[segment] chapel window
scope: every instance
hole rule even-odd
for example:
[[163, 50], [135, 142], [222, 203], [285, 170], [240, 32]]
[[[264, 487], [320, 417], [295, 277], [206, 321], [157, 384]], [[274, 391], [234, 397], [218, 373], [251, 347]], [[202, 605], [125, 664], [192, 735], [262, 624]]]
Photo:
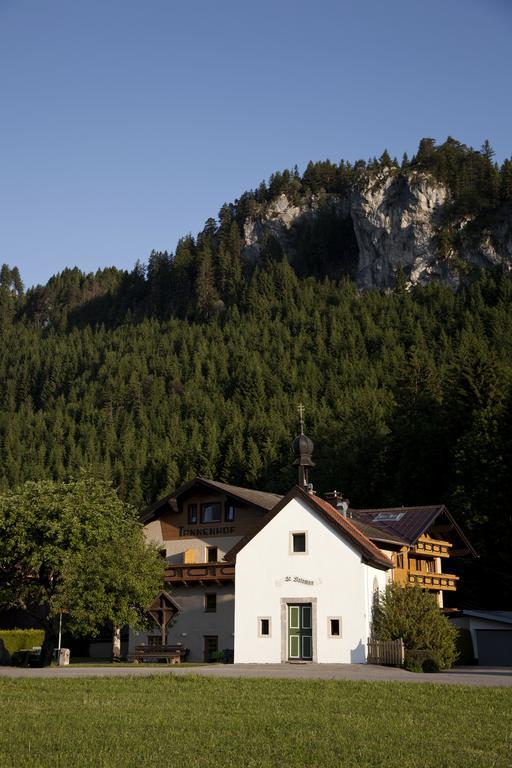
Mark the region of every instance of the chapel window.
[[292, 553], [301, 553], [303, 554], [307, 552], [306, 537], [306, 532], [296, 532], [291, 534], [291, 549]]
[[341, 637], [341, 617], [330, 617], [328, 620], [328, 630], [329, 637], [336, 638]]
[[259, 631], [258, 633], [260, 637], [269, 637], [271, 633], [270, 632], [270, 626], [271, 622], [270, 618], [266, 617], [260, 617], [258, 621], [259, 625]]

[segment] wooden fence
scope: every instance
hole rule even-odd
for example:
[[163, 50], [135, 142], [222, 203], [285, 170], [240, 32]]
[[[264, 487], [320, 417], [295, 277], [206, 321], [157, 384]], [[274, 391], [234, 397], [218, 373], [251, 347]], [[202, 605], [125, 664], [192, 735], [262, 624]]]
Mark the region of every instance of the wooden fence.
[[367, 648], [367, 663], [372, 664], [380, 665], [403, 666], [405, 658], [404, 648], [404, 644], [402, 639], [391, 641], [381, 641], [372, 639], [368, 639]]

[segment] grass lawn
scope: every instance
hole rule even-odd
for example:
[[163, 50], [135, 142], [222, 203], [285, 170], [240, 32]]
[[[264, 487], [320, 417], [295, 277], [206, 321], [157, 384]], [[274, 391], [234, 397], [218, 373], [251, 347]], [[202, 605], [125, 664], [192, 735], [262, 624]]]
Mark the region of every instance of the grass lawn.
[[224, 679], [197, 677], [156, 676], [147, 678], [59, 679], [0, 679], [0, 766], [12, 768], [101, 768], [162, 768], [279, 766], [283, 768], [347, 766], [463, 768], [501, 766], [508, 768], [512, 765], [512, 689], [501, 689], [379, 682]]

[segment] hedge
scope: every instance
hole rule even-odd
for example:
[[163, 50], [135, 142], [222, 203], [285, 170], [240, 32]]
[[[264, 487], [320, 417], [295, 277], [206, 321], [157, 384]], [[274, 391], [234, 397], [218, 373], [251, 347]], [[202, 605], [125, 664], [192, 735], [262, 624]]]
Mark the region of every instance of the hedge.
[[439, 672], [441, 668], [441, 658], [438, 651], [427, 649], [405, 650], [405, 662], [404, 666], [408, 671], [419, 672]]
[[44, 631], [35, 629], [15, 629], [13, 630], [0, 630], [0, 663], [5, 665], [10, 663], [12, 657], [18, 650], [30, 649], [35, 646], [41, 646], [44, 638]]

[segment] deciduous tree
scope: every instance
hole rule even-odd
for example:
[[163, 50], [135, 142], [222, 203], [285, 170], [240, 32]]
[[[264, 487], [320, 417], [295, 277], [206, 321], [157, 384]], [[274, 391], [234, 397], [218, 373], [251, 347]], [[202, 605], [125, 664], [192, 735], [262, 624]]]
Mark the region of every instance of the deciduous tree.
[[68, 628], [72, 633], [93, 634], [104, 624], [139, 626], [145, 617], [145, 609], [161, 585], [163, 573], [163, 561], [154, 546], [145, 543], [141, 527], [132, 508], [121, 501], [110, 484], [81, 475], [78, 480], [59, 483], [51, 481], [29, 482], [0, 496], [0, 605], [22, 608], [33, 615], [45, 630], [41, 659], [43, 665], [49, 665], [56, 644], [58, 614], [64, 611]]

